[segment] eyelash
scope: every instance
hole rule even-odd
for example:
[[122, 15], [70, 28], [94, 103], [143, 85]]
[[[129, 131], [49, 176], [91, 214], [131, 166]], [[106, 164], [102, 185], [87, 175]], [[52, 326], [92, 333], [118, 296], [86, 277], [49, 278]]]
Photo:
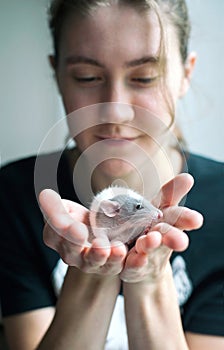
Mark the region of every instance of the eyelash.
[[[73, 78], [76, 79], [74, 80], [81, 84], [88, 84], [102, 82], [103, 80], [103, 78], [95, 76], [90, 76], [88, 77], [77, 77]], [[154, 82], [157, 78], [158, 77], [155, 77], [151, 78], [133, 78], [130, 80], [134, 83], [138, 83], [145, 86], [149, 85]]]
[[156, 80], [156, 77], [152, 77], [154, 78], [133, 78], [132, 80], [136, 82], [138, 82], [144, 84], [149, 84]]
[[94, 77], [82, 77], [84, 78], [75, 77], [75, 80], [79, 82], [85, 82], [89, 83], [87, 82], [99, 81], [102, 79], [97, 77], [92, 76]]

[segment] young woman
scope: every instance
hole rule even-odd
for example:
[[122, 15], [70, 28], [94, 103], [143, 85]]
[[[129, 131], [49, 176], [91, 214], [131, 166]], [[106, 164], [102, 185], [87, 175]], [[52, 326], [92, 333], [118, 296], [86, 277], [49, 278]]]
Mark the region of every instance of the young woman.
[[[190, 31], [186, 6], [183, 0], [96, 1], [92, 0], [53, 0], [51, 8], [50, 26], [53, 36], [55, 52], [50, 59], [64, 103], [71, 137], [75, 140], [76, 147], [58, 153], [41, 155], [10, 164], [1, 170], [2, 191], [0, 196], [1, 214], [1, 296], [5, 330], [10, 348], [15, 349], [114, 349], [222, 349], [224, 345], [223, 281], [224, 263], [222, 251], [223, 238], [221, 232], [224, 222], [221, 210], [224, 204], [219, 192], [224, 190], [223, 164], [182, 152], [175, 136], [175, 111], [178, 100], [184, 96], [188, 89], [196, 58], [194, 53], [188, 53], [187, 46]], [[163, 212], [163, 218], [147, 233], [138, 238], [131, 249], [119, 241], [108, 242], [102, 237], [89, 240], [88, 204], [93, 194], [117, 182], [139, 191]], [[38, 196], [45, 219], [45, 226], [36, 196]], [[177, 206], [185, 197], [186, 207]], [[41, 241], [43, 228], [45, 244]], [[202, 217], [198, 210], [205, 218], [204, 226]], [[62, 281], [58, 284], [58, 274]], [[195, 185], [191, 191], [194, 177]], [[187, 168], [192, 177], [186, 173]]]

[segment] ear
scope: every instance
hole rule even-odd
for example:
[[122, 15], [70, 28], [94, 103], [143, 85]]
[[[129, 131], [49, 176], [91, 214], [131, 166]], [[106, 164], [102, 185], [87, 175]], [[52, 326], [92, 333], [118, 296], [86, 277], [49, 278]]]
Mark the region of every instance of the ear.
[[56, 63], [55, 56], [53, 55], [49, 55], [48, 58], [49, 63], [51, 67], [55, 72], [56, 69]]
[[182, 83], [179, 96], [180, 98], [184, 96], [187, 92], [189, 88], [195, 65], [197, 60], [197, 55], [195, 52], [191, 52], [188, 56], [185, 63], [184, 68], [184, 74]]
[[109, 200], [104, 200], [100, 202], [100, 207], [106, 216], [111, 217], [115, 217], [118, 213], [120, 208], [120, 204], [118, 202]]
[[59, 85], [59, 81], [58, 79], [57, 68], [56, 59], [54, 55], [49, 55], [48, 58], [49, 63], [54, 72], [54, 78], [57, 85], [58, 91], [60, 95], [61, 93]]

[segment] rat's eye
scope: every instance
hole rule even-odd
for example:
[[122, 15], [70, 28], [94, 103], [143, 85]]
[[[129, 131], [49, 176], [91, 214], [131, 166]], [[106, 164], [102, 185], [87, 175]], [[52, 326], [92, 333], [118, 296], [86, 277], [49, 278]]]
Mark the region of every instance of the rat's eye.
[[143, 208], [143, 207], [141, 203], [138, 203], [136, 206], [136, 210], [139, 210]]

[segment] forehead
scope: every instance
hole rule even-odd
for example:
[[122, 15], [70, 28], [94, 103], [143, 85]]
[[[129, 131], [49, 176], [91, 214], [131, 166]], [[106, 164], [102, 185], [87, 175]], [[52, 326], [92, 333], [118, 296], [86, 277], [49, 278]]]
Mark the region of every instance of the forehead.
[[69, 54], [73, 54], [77, 53], [90, 56], [93, 54], [102, 59], [107, 57], [111, 58], [111, 54], [116, 53], [116, 57], [122, 56], [126, 51], [128, 55], [132, 54], [138, 57], [144, 56], [146, 52], [151, 55], [157, 55], [159, 50], [160, 44], [161, 32], [159, 22], [157, 16], [153, 11], [149, 11], [143, 14], [138, 12], [133, 8], [126, 6], [113, 5], [106, 7], [99, 7], [89, 15], [78, 19], [74, 14], [70, 14], [63, 25], [60, 43], [60, 50], [65, 53]]
[[129, 195], [124, 194], [120, 194], [115, 196], [110, 200], [121, 202], [119, 203], [139, 203], [141, 200], [140, 196], [136, 197], [138, 196], [134, 197]]

